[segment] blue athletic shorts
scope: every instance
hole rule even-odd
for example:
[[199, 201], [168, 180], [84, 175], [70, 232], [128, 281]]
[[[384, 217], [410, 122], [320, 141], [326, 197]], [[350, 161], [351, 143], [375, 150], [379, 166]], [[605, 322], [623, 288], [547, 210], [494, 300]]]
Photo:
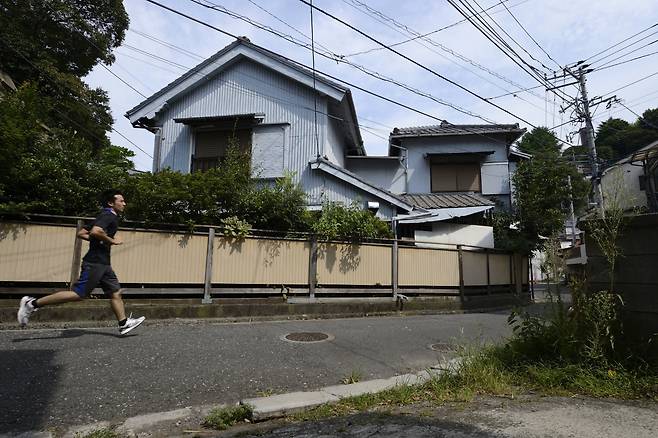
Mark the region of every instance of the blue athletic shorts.
[[105, 293], [109, 295], [120, 290], [121, 286], [115, 273], [110, 265], [98, 264], [83, 262], [79, 279], [77, 280], [72, 289], [76, 293], [83, 298], [89, 295], [96, 287], [100, 286]]

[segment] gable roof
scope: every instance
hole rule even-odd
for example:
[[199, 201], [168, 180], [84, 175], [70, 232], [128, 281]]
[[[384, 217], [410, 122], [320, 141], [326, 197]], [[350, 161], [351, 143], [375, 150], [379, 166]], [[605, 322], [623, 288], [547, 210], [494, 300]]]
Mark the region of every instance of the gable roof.
[[[313, 89], [313, 72], [303, 67], [291, 60], [250, 42], [245, 36], [231, 43], [137, 105], [126, 112], [125, 116], [129, 119], [134, 126], [143, 126], [145, 121], [152, 119], [155, 115], [166, 103], [206, 80], [209, 76], [214, 74], [241, 58], [247, 58], [273, 69], [286, 76]], [[315, 73], [316, 90], [339, 102], [345, 101], [349, 115], [354, 121], [349, 124], [355, 126], [357, 141], [361, 142], [361, 136], [359, 130], [350, 89]]]

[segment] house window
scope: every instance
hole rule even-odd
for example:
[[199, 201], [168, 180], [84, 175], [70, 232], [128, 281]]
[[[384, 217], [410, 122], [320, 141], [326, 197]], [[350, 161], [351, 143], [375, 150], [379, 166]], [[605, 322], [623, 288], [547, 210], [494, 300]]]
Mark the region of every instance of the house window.
[[480, 163], [450, 163], [448, 164], [431, 164], [431, 191], [434, 192], [465, 192], [469, 191], [474, 192], [481, 192]]
[[194, 153], [192, 157], [191, 171], [204, 171], [218, 166], [225, 157], [230, 144], [235, 143], [242, 152], [251, 152], [251, 145], [252, 129], [245, 129], [241, 130], [197, 130], [195, 134], [195, 142]]

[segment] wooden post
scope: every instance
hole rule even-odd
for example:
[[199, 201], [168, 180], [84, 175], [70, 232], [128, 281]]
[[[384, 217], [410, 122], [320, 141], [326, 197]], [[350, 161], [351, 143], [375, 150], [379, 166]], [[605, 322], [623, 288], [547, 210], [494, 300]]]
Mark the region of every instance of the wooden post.
[[317, 237], [313, 236], [311, 239], [311, 245], [309, 257], [309, 271], [308, 275], [309, 293], [309, 298], [314, 300], [315, 296], [315, 292], [317, 281], [317, 268], [318, 248], [318, 244]]
[[206, 262], [204, 284], [204, 296], [202, 300], [202, 304], [212, 304], [212, 298], [211, 293], [212, 281], [213, 259], [214, 246], [215, 230], [214, 228], [209, 228], [208, 235]]
[[76, 227], [76, 234], [73, 253], [70, 277], [69, 287], [72, 288], [79, 275], [81, 259], [82, 240], [77, 238], [77, 233], [82, 229], [83, 225], [83, 220], [77, 220]]
[[463, 261], [463, 251], [461, 245], [457, 245], [458, 253], [458, 257], [459, 279], [459, 288], [460, 298], [462, 305], [465, 303], [464, 276]]
[[392, 287], [393, 299], [397, 301], [398, 289], [398, 242], [395, 238], [392, 245]]
[[485, 248], [484, 253], [487, 257], [487, 295], [491, 295], [491, 269], [489, 263], [489, 250]]

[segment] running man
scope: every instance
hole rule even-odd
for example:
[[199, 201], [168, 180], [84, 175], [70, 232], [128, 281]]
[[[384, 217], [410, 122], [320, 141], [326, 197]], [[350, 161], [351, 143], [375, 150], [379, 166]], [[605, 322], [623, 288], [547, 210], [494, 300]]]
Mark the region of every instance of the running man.
[[89, 226], [82, 229], [78, 232], [77, 237], [90, 242], [89, 250], [83, 259], [80, 277], [71, 290], [56, 292], [50, 295], [36, 299], [25, 295], [21, 300], [17, 318], [22, 327], [27, 325], [29, 318], [33, 312], [44, 306], [52, 305], [83, 300], [99, 285], [110, 298], [111, 307], [118, 321], [120, 335], [124, 335], [140, 325], [145, 320], [143, 316], [139, 318], [126, 317], [124, 305], [121, 295], [121, 287], [116, 275], [111, 266], [110, 253], [112, 245], [122, 245], [122, 241], [115, 237], [119, 223], [118, 214], [124, 211], [126, 203], [121, 192], [114, 190], [103, 192], [102, 199], [103, 210]]

